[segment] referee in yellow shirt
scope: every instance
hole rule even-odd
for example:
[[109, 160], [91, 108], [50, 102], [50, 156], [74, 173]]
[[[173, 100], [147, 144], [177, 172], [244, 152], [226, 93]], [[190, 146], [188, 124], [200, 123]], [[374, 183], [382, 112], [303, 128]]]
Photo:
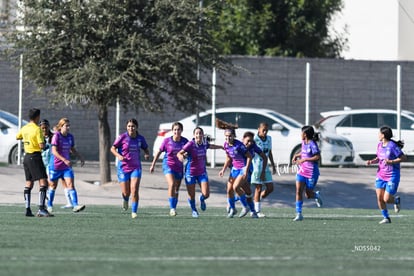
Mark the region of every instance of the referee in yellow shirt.
[[30, 208], [31, 198], [31, 192], [35, 181], [39, 181], [39, 210], [37, 214], [38, 217], [46, 217], [53, 216], [47, 212], [45, 205], [46, 193], [48, 185], [46, 170], [42, 159], [41, 152], [45, 145], [45, 140], [42, 132], [39, 126], [40, 116], [40, 110], [35, 108], [34, 108], [29, 111], [29, 118], [30, 122], [26, 125], [22, 127], [16, 136], [16, 140], [23, 140], [25, 154], [23, 163], [26, 181], [24, 192], [25, 205], [26, 209], [26, 216], [30, 217], [34, 216]]

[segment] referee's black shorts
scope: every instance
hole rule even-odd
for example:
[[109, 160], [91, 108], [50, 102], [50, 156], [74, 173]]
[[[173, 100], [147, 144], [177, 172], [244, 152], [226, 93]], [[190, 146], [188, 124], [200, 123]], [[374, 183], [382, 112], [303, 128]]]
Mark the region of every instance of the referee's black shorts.
[[42, 157], [40, 152], [36, 152], [32, 153], [27, 153], [25, 154], [23, 163], [26, 181], [36, 181], [42, 179], [47, 179], [48, 177], [47, 176], [46, 169], [43, 162]]

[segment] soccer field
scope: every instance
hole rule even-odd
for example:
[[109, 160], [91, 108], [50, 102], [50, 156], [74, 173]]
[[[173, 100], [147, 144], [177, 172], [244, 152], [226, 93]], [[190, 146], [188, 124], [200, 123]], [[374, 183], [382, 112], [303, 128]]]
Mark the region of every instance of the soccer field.
[[228, 219], [223, 208], [209, 208], [196, 219], [192, 218], [189, 207], [178, 208], [178, 217], [169, 217], [167, 208], [140, 208], [138, 219], [132, 220], [129, 213], [112, 206], [88, 206], [84, 212], [74, 214], [67, 210], [57, 209], [53, 218], [25, 218], [23, 205], [1, 205], [0, 275], [138, 275], [314, 275], [412, 275], [414, 267], [414, 211], [404, 209], [397, 215], [391, 214], [392, 224], [378, 225], [381, 218], [377, 209], [330, 209], [304, 208], [304, 221], [293, 223], [294, 209], [278, 208], [266, 209], [267, 219], [238, 218]]

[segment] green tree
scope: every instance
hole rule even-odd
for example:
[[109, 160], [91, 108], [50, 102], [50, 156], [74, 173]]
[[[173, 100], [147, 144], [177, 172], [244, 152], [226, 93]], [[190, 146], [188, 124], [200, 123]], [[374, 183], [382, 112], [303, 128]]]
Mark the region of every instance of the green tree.
[[240, 55], [246, 55], [304, 57], [339, 57], [342, 50], [345, 46], [347, 41], [342, 34], [330, 34], [328, 27], [335, 13], [340, 12], [342, 7], [342, 0], [325, 0], [321, 1], [307, 0], [222, 0], [221, 2], [213, 1], [208, 1], [214, 8], [214, 12], [211, 16], [216, 22], [216, 27], [212, 32], [212, 36], [220, 43], [223, 54]]
[[[34, 83], [40, 92], [47, 94], [47, 98], [68, 104], [81, 104], [89, 108], [96, 108], [98, 116], [100, 173], [102, 183], [111, 181], [109, 157], [111, 141], [108, 120], [108, 107], [115, 105], [117, 98], [124, 108], [138, 107], [150, 111], [162, 111], [165, 105], [174, 106], [179, 110], [195, 110], [197, 106], [207, 102], [210, 96], [207, 85], [199, 81], [197, 77], [198, 66], [202, 72], [209, 70], [214, 66], [219, 70], [225, 71], [231, 67], [230, 63], [220, 55], [207, 30], [210, 23], [198, 7], [198, 2], [182, 0], [98, 0], [94, 1], [82, 0], [72, 1], [50, 0], [23, 0], [21, 4], [23, 17], [15, 23], [16, 28], [8, 34], [8, 43], [13, 46], [10, 56], [16, 57], [23, 52], [25, 76]], [[199, 27], [203, 21], [203, 28]]]

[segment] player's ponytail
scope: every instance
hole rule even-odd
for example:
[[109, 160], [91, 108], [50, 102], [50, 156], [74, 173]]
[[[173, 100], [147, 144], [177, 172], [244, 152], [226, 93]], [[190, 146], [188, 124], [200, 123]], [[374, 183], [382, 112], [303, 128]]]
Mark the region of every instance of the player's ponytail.
[[393, 135], [392, 130], [389, 126], [382, 126], [380, 129], [380, 133], [382, 133], [383, 134], [385, 139], [391, 141], [393, 141], [398, 147], [402, 149], [404, 145], [404, 141], [400, 140], [396, 141], [393, 139], [392, 140]]
[[307, 125], [302, 127], [302, 131], [305, 135], [307, 139], [312, 140], [316, 142], [319, 141], [319, 133], [315, 132], [313, 126]]

